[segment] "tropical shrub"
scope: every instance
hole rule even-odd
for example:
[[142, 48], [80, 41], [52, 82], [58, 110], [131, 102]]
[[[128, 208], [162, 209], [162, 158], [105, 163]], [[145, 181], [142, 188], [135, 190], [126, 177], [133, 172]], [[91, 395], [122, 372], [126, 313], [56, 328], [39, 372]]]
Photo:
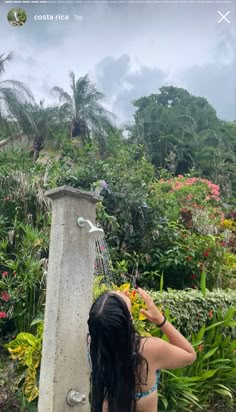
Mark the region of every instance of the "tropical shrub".
[[219, 310], [211, 321], [209, 326], [203, 325], [197, 334], [192, 334], [191, 341], [197, 353], [197, 359], [194, 364], [187, 368], [170, 371], [163, 371], [160, 392], [160, 411], [187, 411], [191, 410], [198, 411], [204, 411], [210, 409], [222, 411], [230, 411], [235, 407], [236, 383], [235, 385], [236, 364], [236, 358], [235, 351], [236, 347], [235, 334], [235, 329], [236, 323], [234, 320], [236, 312], [236, 307], [227, 310], [224, 316], [220, 310]]
[[[164, 273], [164, 286], [176, 288], [193, 287], [199, 287], [202, 271], [206, 273], [207, 288], [234, 286], [236, 263], [233, 256], [230, 241], [235, 237], [232, 229], [229, 234], [223, 223], [225, 219], [219, 196], [219, 187], [205, 179], [180, 176], [172, 179], [161, 179], [151, 185], [148, 203], [155, 212], [154, 228], [158, 230], [158, 234], [146, 255], [149, 259], [149, 266], [152, 270], [157, 270]], [[154, 284], [149, 287], [159, 286]]]
[[[104, 228], [114, 268], [115, 273], [121, 275], [116, 279], [120, 283], [135, 277], [137, 278], [141, 286], [149, 288], [159, 288], [162, 274], [164, 278], [164, 288], [182, 289], [188, 287], [199, 288], [201, 284], [202, 274], [205, 273], [207, 289], [234, 287], [236, 283], [236, 264], [235, 251], [236, 245], [234, 216], [228, 211], [224, 213], [219, 194], [219, 187], [208, 180], [200, 178], [179, 176], [175, 178], [163, 177], [156, 182], [153, 178], [150, 184], [139, 181], [139, 193], [135, 187], [131, 196], [130, 191], [125, 192], [125, 197], [116, 192], [113, 186], [107, 178], [106, 182], [109, 189], [102, 190], [103, 200], [98, 209], [98, 218]], [[139, 201], [139, 205], [131, 198], [135, 196]], [[160, 174], [166, 176], [166, 172], [160, 170]], [[127, 185], [130, 178], [122, 183]], [[122, 194], [125, 186], [120, 188]], [[225, 218], [228, 214], [230, 218]]]
[[[201, 329], [203, 325], [209, 326], [212, 321], [216, 321], [216, 317], [219, 316], [219, 311], [224, 316], [229, 309], [236, 306], [236, 290], [227, 290], [217, 289], [213, 291], [206, 290], [205, 296], [199, 291], [194, 289], [178, 290], [173, 290], [169, 289], [168, 291], [157, 291], [151, 290], [148, 292], [151, 296], [158, 309], [168, 314], [169, 318], [175, 327], [188, 338], [197, 333]], [[94, 282], [94, 299], [96, 299], [100, 294], [106, 290], [111, 290], [129, 291], [129, 295], [132, 305], [132, 312], [134, 321], [145, 321], [145, 316], [140, 313], [140, 309], [145, 307], [143, 302], [138, 293], [128, 282], [120, 286], [114, 285], [111, 287], [105, 284], [103, 276], [97, 276]], [[152, 333], [152, 323], [148, 322], [144, 322], [144, 330], [148, 333]], [[236, 328], [231, 331], [232, 338], [236, 337]]]
[[[120, 262], [124, 260], [129, 276], [138, 276], [141, 285], [150, 288], [159, 288], [161, 275], [164, 274], [164, 289], [171, 288], [199, 287], [202, 270], [206, 273], [206, 284], [209, 289], [216, 287], [235, 287], [236, 260], [234, 255], [236, 248], [235, 225], [235, 217], [229, 209], [224, 213], [221, 205], [219, 187], [208, 180], [191, 176], [174, 178], [163, 169], [158, 172], [159, 180], [155, 180], [154, 167], [145, 159], [143, 147], [123, 142], [119, 134], [111, 134], [107, 140], [106, 158], [100, 159], [99, 148], [92, 144], [81, 147], [74, 141], [64, 141], [61, 160], [47, 159], [47, 163], [34, 163], [23, 150], [15, 149], [6, 153], [3, 164], [0, 168], [0, 193], [2, 197], [0, 212], [8, 221], [8, 227], [13, 226], [15, 219], [35, 225], [40, 228], [50, 224], [50, 201], [44, 196], [44, 190], [65, 184], [87, 190], [91, 189], [102, 196], [102, 201], [97, 210], [97, 217], [105, 231], [110, 254], [115, 270]], [[124, 281], [121, 276], [117, 280]]]
[[28, 331], [33, 319], [43, 313], [43, 306], [45, 294], [45, 276], [47, 268], [47, 259], [43, 257], [45, 252], [47, 255], [48, 245], [48, 228], [40, 231], [31, 225], [21, 224], [16, 222], [7, 239], [0, 242], [0, 315], [0, 330], [3, 335], [11, 333], [15, 333], [15, 331]]
[[[169, 290], [168, 291], [158, 292], [152, 291], [151, 295], [156, 305], [161, 306], [165, 313], [166, 309], [168, 309], [171, 315], [171, 317], [176, 328], [182, 332], [185, 336], [190, 337], [192, 333], [196, 334], [203, 325], [209, 325], [212, 321], [216, 320], [217, 313], [221, 312], [223, 316], [232, 307], [236, 307], [236, 294], [235, 290], [227, 290], [217, 289], [213, 291], [208, 291], [207, 289], [205, 296], [200, 291], [192, 289], [184, 290]], [[236, 330], [232, 330], [232, 337], [236, 337]]]
[[[37, 322], [37, 332], [36, 336], [30, 333], [22, 332], [17, 335], [16, 338], [9, 343], [4, 346], [10, 352], [12, 360], [16, 360], [19, 362], [18, 366], [20, 366], [19, 371], [21, 378], [24, 382], [23, 387], [23, 392], [28, 402], [35, 400], [38, 396], [39, 392], [38, 390], [39, 370], [42, 348], [43, 329], [43, 325], [42, 321]], [[31, 323], [35, 325], [35, 322]]]

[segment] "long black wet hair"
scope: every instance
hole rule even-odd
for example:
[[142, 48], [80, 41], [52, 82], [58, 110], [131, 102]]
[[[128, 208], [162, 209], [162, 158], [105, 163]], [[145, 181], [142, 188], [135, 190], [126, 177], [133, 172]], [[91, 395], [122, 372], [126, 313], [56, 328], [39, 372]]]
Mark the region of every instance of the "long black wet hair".
[[141, 337], [134, 328], [131, 315], [125, 301], [117, 294], [110, 292], [105, 292], [99, 296], [93, 304], [90, 310], [88, 322], [89, 332], [91, 338], [90, 349], [90, 354], [92, 366], [91, 387], [91, 402], [92, 412], [102, 412], [104, 399], [108, 400], [108, 412], [136, 412], [136, 406], [135, 391], [141, 392], [140, 385], [146, 383], [148, 372], [148, 363], [139, 351]]

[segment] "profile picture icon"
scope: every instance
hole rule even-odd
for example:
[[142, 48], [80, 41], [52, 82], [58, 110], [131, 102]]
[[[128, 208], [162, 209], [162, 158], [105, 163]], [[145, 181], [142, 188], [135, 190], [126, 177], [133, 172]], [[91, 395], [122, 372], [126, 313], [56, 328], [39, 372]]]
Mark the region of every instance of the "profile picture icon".
[[7, 17], [8, 21], [12, 26], [19, 27], [23, 26], [26, 22], [27, 18], [27, 15], [24, 9], [17, 7], [18, 8], [13, 8], [8, 12]]

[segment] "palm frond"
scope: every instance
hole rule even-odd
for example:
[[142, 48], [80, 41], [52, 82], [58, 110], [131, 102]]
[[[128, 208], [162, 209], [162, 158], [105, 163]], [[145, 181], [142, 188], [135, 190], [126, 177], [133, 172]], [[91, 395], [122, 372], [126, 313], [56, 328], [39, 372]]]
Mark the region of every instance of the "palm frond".
[[96, 88], [95, 84], [91, 82], [87, 74], [76, 81], [74, 72], [69, 72], [70, 86], [72, 92], [70, 96], [62, 89], [58, 87], [54, 87], [53, 91], [57, 92], [59, 96], [59, 101], [63, 103], [60, 107], [59, 112], [66, 122], [70, 121], [71, 136], [80, 138], [84, 144], [90, 140], [90, 136], [99, 136], [99, 139], [103, 146], [109, 129], [109, 132], [113, 126], [114, 129], [113, 121], [116, 117], [103, 107], [100, 102], [104, 97], [103, 93], [99, 92]]
[[1, 54], [0, 57], [0, 75], [5, 72], [5, 67], [6, 63], [9, 63], [13, 60], [14, 56], [13, 52], [10, 52], [9, 54], [5, 56], [5, 54]]
[[57, 94], [59, 98], [60, 103], [61, 102], [65, 102], [69, 104], [73, 103], [72, 102], [71, 96], [61, 88], [59, 87], [54, 87], [51, 91], [52, 94]]

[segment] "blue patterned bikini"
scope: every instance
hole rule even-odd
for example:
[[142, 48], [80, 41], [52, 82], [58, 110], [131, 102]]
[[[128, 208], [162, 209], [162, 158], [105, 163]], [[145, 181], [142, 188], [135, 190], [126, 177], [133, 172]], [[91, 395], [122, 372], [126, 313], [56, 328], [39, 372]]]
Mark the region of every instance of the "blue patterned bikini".
[[143, 392], [137, 392], [135, 395], [135, 397], [137, 400], [145, 397], [152, 393], [152, 392], [157, 391], [160, 381], [160, 376], [161, 372], [162, 371], [158, 370], [156, 372], [156, 382], [150, 390]]

